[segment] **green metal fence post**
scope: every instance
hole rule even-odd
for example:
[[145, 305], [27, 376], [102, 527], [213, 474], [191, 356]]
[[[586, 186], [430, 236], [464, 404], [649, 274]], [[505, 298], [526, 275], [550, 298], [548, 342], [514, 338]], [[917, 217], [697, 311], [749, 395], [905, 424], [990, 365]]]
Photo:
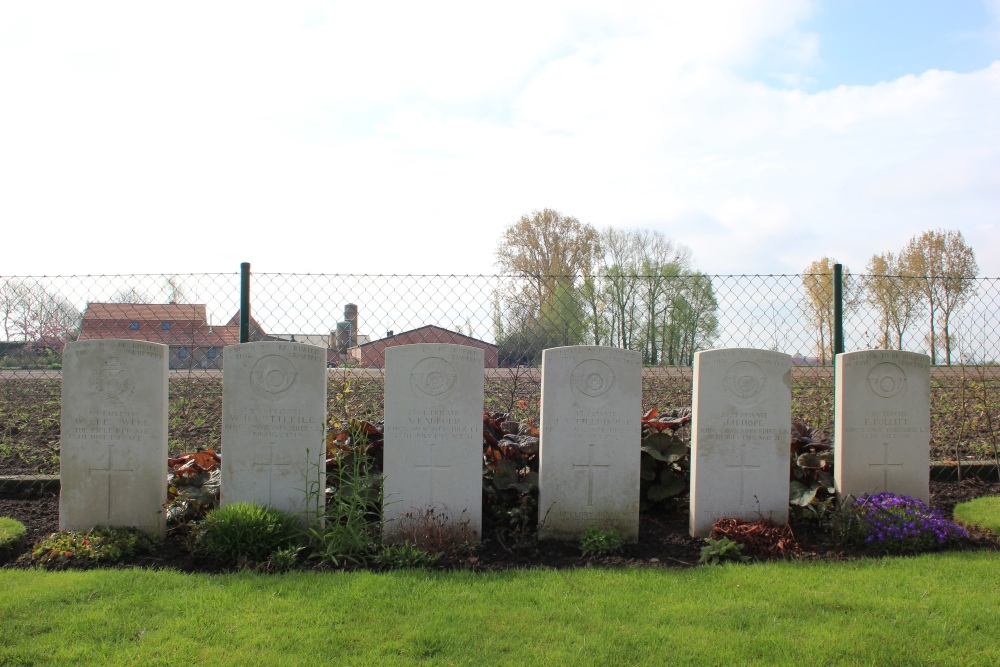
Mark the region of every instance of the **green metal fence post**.
[[834, 265], [833, 283], [834, 313], [833, 351], [834, 356], [844, 352], [843, 319], [843, 265], [838, 263]]
[[241, 265], [240, 300], [240, 343], [244, 343], [249, 342], [250, 334], [250, 264], [244, 261]]

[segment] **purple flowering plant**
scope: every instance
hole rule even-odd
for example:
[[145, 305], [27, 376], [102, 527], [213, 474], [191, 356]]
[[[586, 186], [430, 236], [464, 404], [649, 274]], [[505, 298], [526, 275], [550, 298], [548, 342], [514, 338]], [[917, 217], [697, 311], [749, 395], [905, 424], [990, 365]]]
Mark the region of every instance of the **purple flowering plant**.
[[945, 519], [939, 510], [930, 507], [918, 499], [886, 492], [872, 495], [863, 495], [849, 505], [844, 534], [847, 541], [860, 542], [887, 553], [913, 553], [931, 550], [963, 537], [967, 537], [966, 531], [956, 524]]

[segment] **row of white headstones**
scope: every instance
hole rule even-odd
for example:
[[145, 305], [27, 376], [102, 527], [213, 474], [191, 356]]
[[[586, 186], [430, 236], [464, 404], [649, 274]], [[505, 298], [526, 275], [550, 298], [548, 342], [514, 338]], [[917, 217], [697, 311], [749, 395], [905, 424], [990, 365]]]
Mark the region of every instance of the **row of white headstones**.
[[[98, 525], [125, 525], [164, 535], [167, 488], [168, 347], [160, 344], [119, 339], [71, 342], [63, 356], [60, 528], [83, 529]], [[572, 540], [590, 525], [618, 531], [627, 541], [638, 540], [642, 366], [639, 353], [607, 347], [573, 346], [543, 351], [539, 488], [539, 536]], [[428, 512], [465, 530], [474, 539], [481, 535], [484, 360], [482, 349], [448, 344], [417, 344], [387, 349], [384, 394], [384, 521], [389, 535], [407, 517], [418, 518]], [[719, 349], [697, 352], [694, 362], [690, 510], [690, 534], [704, 537], [718, 518], [768, 518], [780, 524], [788, 521], [791, 405], [791, 357], [782, 353], [752, 349]], [[308, 489], [324, 489], [327, 378], [325, 349], [297, 343], [257, 342], [226, 347], [223, 377], [221, 503], [254, 501], [309, 516]], [[838, 355], [835, 372], [835, 485], [840, 497], [887, 491], [928, 500], [929, 446], [929, 357], [916, 353], [870, 350]]]

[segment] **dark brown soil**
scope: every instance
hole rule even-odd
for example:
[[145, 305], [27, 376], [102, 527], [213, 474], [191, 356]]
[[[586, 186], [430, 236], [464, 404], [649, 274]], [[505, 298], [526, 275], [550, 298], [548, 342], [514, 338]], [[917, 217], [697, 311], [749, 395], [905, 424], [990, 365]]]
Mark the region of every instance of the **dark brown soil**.
[[[598, 566], [607, 567], [636, 566], [669, 567], [688, 567], [697, 564], [703, 542], [688, 536], [687, 512], [681, 509], [671, 513], [651, 513], [641, 515], [639, 540], [637, 544], [626, 546], [619, 556], [583, 558], [577, 544], [548, 541], [503, 539], [489, 530], [474, 554], [450, 560], [444, 567], [481, 570], [500, 570], [529, 567], [565, 568]], [[17, 493], [0, 493], [0, 515], [15, 518], [26, 525], [30, 542], [40, 539], [58, 529], [58, 495], [50, 492], [21, 492]], [[960, 482], [931, 482], [931, 504], [950, 518], [955, 504], [981, 496], [1000, 495], [1000, 482], [967, 480]], [[801, 557], [812, 560], [842, 560], [874, 555], [861, 549], [847, 550], [829, 543], [825, 535], [807, 522], [793, 524], [793, 530], [803, 549]], [[154, 554], [135, 559], [126, 565], [206, 572], [217, 571], [195, 561], [176, 534], [160, 545]], [[1000, 550], [996, 537], [980, 530], [973, 530], [968, 538], [952, 546], [958, 550]]]
[[[996, 425], [1000, 423], [1000, 378], [995, 367], [960, 368], [935, 367], [932, 374], [930, 448], [931, 461], [995, 459], [1000, 452]], [[51, 376], [42, 378], [24, 371], [0, 371], [0, 475], [59, 474], [60, 402], [61, 382], [58, 371], [37, 371]], [[212, 448], [221, 452], [221, 376], [212, 370], [201, 373], [173, 373], [170, 382], [169, 423], [169, 448], [171, 456]], [[353, 417], [376, 421], [381, 419], [383, 399], [383, 376], [377, 369], [330, 372], [327, 409], [330, 424]], [[514, 412], [514, 419], [539, 424], [540, 369], [491, 369], [486, 379], [485, 400], [488, 411]], [[821, 429], [830, 437], [833, 433], [833, 387], [830, 368], [798, 367], [793, 370], [792, 419]], [[643, 375], [643, 409], [691, 406], [691, 368], [645, 368]]]

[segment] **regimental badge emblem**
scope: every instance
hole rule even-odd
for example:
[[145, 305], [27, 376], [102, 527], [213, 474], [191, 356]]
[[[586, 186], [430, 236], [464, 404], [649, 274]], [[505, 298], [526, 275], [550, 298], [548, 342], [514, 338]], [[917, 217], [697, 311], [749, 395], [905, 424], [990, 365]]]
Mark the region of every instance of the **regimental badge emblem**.
[[767, 375], [757, 364], [747, 361], [734, 363], [727, 371], [724, 378], [724, 387], [732, 395], [743, 401], [752, 401], [763, 391], [767, 380]]
[[869, 389], [876, 395], [882, 398], [892, 398], [902, 394], [906, 388], [906, 375], [904, 370], [892, 362], [884, 362], [876, 365], [869, 372], [867, 377]]
[[128, 371], [122, 361], [116, 356], [112, 356], [104, 364], [92, 382], [92, 386], [100, 395], [104, 405], [110, 407], [116, 407], [124, 405], [132, 395], [135, 389], [135, 381], [133, 377]]
[[447, 398], [455, 388], [457, 375], [452, 366], [447, 360], [435, 357], [429, 357], [418, 362], [412, 371], [410, 377], [412, 390], [416, 396], [441, 400]]
[[602, 361], [594, 359], [590, 359], [582, 362], [576, 366], [570, 377], [571, 388], [578, 398], [582, 397], [596, 399], [606, 394], [615, 385], [615, 373], [609, 365]]
[[279, 394], [290, 388], [295, 381], [297, 374], [296, 367], [292, 361], [280, 355], [266, 355], [258, 360], [251, 370], [251, 380], [254, 386], [267, 394]]

